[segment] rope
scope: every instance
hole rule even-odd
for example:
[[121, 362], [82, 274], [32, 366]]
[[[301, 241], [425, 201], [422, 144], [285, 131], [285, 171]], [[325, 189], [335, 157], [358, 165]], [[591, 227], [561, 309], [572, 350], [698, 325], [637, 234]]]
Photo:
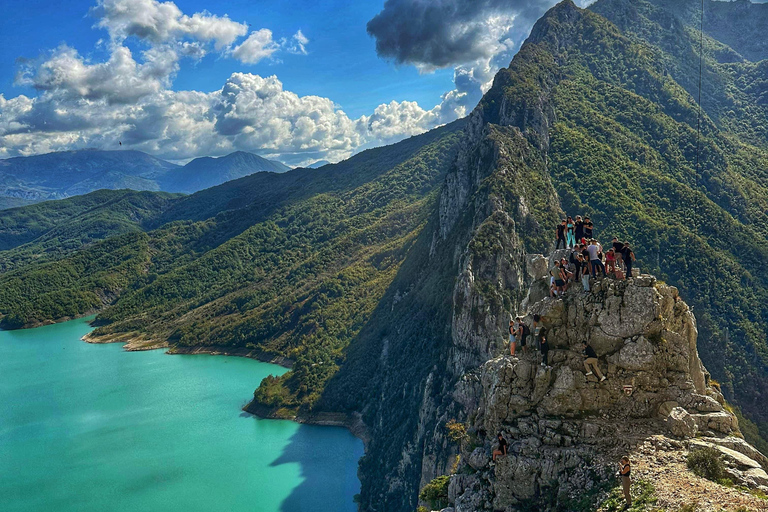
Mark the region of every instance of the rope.
[[700, 27], [699, 70], [698, 97], [698, 105], [697, 128], [697, 140], [696, 163], [696, 167], [697, 175], [700, 175], [701, 130], [702, 108], [702, 88], [703, 66], [703, 26], [704, 16], [705, 0], [701, 0]]

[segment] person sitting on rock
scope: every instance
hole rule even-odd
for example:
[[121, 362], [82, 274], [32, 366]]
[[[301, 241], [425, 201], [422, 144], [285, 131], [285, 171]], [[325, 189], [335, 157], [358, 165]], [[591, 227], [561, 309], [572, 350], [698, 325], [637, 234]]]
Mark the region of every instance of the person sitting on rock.
[[582, 344], [583, 348], [583, 352], [586, 358], [584, 362], [585, 369], [587, 370], [586, 376], [593, 375], [593, 369], [595, 375], [601, 382], [607, 379], [600, 371], [598, 364], [598, 359], [596, 354], [594, 350], [588, 342], [585, 340]]
[[619, 473], [621, 478], [624, 496], [627, 504], [626, 505], [627, 508], [631, 507], [632, 504], [630, 491], [631, 485], [630, 475], [631, 471], [630, 462], [629, 458], [625, 456], [621, 458], [619, 465]]
[[492, 459], [494, 463], [496, 460], [497, 456], [506, 456], [508, 452], [508, 443], [501, 433], [498, 433], [497, 437], [498, 439], [498, 445], [497, 449], [492, 452]]
[[556, 229], [557, 242], [556, 243], [556, 250], [560, 248], [560, 244], [562, 241], [564, 249], [567, 247], [565, 234], [567, 225], [567, 219], [563, 219]]

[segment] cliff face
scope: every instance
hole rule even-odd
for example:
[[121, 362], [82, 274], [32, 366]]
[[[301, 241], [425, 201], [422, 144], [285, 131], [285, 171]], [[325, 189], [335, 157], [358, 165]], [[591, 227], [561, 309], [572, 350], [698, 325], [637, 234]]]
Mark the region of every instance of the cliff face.
[[[726, 288], [724, 280], [697, 272], [729, 265], [730, 283], [763, 279], [746, 254], [763, 253], [763, 246], [739, 249], [742, 239], [763, 240], [751, 227], [735, 223], [731, 211], [742, 199], [728, 203], [725, 188], [740, 181], [731, 146], [711, 119], [703, 118], [701, 167], [696, 169], [697, 107], [686, 90], [659, 68], [664, 51], [635, 41], [602, 17], [564, 1], [541, 18], [509, 67], [500, 71], [490, 89], [468, 119], [457, 156], [446, 177], [437, 208], [371, 320], [350, 348], [347, 361], [324, 395], [324, 407], [360, 412], [371, 434], [367, 453], [361, 463], [363, 511], [412, 511], [418, 490], [437, 476], [451, 473], [458, 454], [461, 462], [451, 481], [451, 500], [459, 510], [514, 510], [528, 503], [560, 511], [572, 490], [588, 488], [605, 477], [605, 461], [643, 445], [655, 434], [675, 436], [673, 449], [700, 432], [719, 442], [735, 443], [736, 422], [697, 356], [697, 324], [676, 288], [657, 283], [649, 274], [626, 282], [606, 280], [585, 296], [573, 291], [563, 300], [547, 300], [546, 255], [551, 249], [552, 231], [563, 212], [592, 214], [603, 242], [615, 235], [632, 240], [643, 268], [678, 286], [702, 311], [710, 345], [718, 338], [711, 318], [748, 323], [762, 314]], [[533, 359], [505, 357], [508, 319], [517, 312], [542, 314], [552, 342], [553, 369], [542, 369]], [[609, 378], [601, 384], [585, 378], [579, 343], [587, 338], [592, 343]], [[487, 465], [494, 434], [501, 429], [515, 441], [513, 454], [492, 469]], [[446, 424], [453, 419], [469, 428], [469, 440], [457, 445], [449, 439]], [[761, 383], [760, 365], [743, 365], [746, 374]], [[728, 349], [728, 362], [740, 361], [745, 353]], [[714, 224], [721, 228], [718, 237], [707, 238]], [[706, 305], [702, 295], [716, 289]]]
[[[549, 368], [540, 365], [536, 351], [517, 358], [505, 355], [490, 360], [462, 377], [453, 394], [467, 412], [469, 440], [462, 443], [461, 462], [450, 484], [450, 498], [457, 511], [517, 510], [519, 506], [536, 503], [543, 510], [565, 510], [569, 499], [585, 495], [609, 478], [610, 468], [621, 456], [635, 452], [644, 443], [659, 433], [681, 441], [705, 435], [710, 443], [735, 446], [753, 459], [731, 475], [738, 483], [767, 490], [768, 478], [764, 457], [738, 437], [737, 419], [723, 407], [724, 400], [699, 360], [696, 347], [697, 333], [695, 318], [674, 287], [659, 283], [651, 276], [645, 275], [626, 281], [602, 280], [588, 294], [576, 289], [568, 292], [563, 299], [546, 298], [532, 305], [528, 316], [539, 313], [551, 347]], [[607, 378], [606, 382], [585, 374], [580, 342], [588, 339], [599, 357], [599, 365]], [[489, 457], [497, 433], [502, 431], [511, 444], [510, 454], [491, 466]]]

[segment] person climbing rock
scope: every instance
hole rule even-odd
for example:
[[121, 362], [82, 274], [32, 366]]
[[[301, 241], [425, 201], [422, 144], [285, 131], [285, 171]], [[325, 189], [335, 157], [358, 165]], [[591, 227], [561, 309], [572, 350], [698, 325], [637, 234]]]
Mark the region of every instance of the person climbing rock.
[[572, 217], [568, 216], [566, 226], [566, 248], [573, 248], [576, 243], [576, 239], [574, 233], [575, 229], [575, 225], [574, 221]]
[[635, 260], [635, 256], [628, 242], [624, 242], [624, 246], [622, 250], [622, 257], [626, 270], [626, 277], [628, 278], [632, 277], [632, 267]]
[[493, 463], [498, 456], [506, 456], [508, 452], [508, 443], [501, 433], [498, 433], [497, 437], [498, 441], [498, 445], [497, 449], [493, 451], [492, 456]]
[[540, 348], [542, 359], [541, 365], [549, 369], [551, 368], [548, 357], [549, 348], [549, 344], [547, 340], [545, 331], [542, 327], [539, 334], [538, 341]]
[[615, 275], [617, 269], [616, 264], [616, 254], [612, 246], [605, 254], [605, 259], [606, 273], [614, 273]]
[[532, 338], [534, 342], [531, 347], [535, 350], [541, 350], [540, 342], [540, 338], [543, 328], [540, 315], [534, 314], [533, 318], [532, 333]]
[[607, 379], [600, 371], [598, 365], [598, 359], [596, 354], [594, 350], [586, 340], [582, 344], [583, 348], [583, 352], [586, 358], [584, 364], [586, 371], [587, 371], [586, 376], [593, 375], [593, 369], [595, 375], [601, 382]]
[[566, 242], [565, 233], [567, 225], [567, 219], [563, 219], [557, 227], [556, 232], [557, 239], [556, 246], [556, 250], [560, 248], [561, 240], [565, 249], [567, 247]]
[[515, 339], [516, 331], [516, 327], [514, 321], [510, 318], [509, 325], [509, 337], [510, 355], [515, 357], [516, 347], [516, 337]]
[[621, 478], [624, 496], [626, 501], [626, 508], [631, 507], [632, 503], [630, 490], [631, 486], [631, 482], [630, 475], [631, 471], [630, 462], [629, 458], [625, 456], [620, 460], [619, 467], [620, 468], [619, 473]]

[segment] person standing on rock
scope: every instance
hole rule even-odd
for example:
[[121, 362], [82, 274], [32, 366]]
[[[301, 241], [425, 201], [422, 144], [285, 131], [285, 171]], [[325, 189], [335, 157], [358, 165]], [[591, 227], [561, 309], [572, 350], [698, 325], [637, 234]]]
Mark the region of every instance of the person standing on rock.
[[594, 228], [593, 224], [590, 219], [590, 218], [585, 216], [584, 219], [584, 237], [589, 240], [589, 239], [593, 238], [593, 228]]
[[621, 256], [624, 245], [624, 243], [619, 241], [618, 237], [613, 237], [612, 242], [612, 246], [617, 257], [617, 263], [619, 263], [619, 268], [624, 269], [622, 260]]
[[549, 348], [549, 344], [546, 338], [546, 334], [544, 328], [542, 327], [539, 332], [538, 337], [538, 341], [540, 348], [542, 356], [542, 360], [541, 365], [548, 369], [552, 367], [549, 364], [548, 356]]
[[556, 246], [557, 251], [560, 247], [561, 240], [565, 249], [567, 247], [565, 235], [566, 228], [567, 224], [567, 220], [563, 219], [557, 227], [556, 232], [557, 239]]
[[582, 219], [582, 217], [577, 215], [575, 219], [575, 236], [577, 243], [581, 242], [582, 238], [584, 238], [584, 222]]
[[624, 246], [622, 250], [622, 257], [626, 270], [626, 278], [632, 277], [632, 268], [635, 257], [634, 253], [630, 247], [628, 242], [624, 242]]
[[607, 379], [600, 371], [598, 364], [598, 359], [596, 354], [594, 350], [587, 341], [582, 342], [584, 354], [586, 358], [584, 362], [585, 369], [587, 370], [586, 376], [593, 375], [593, 369], [594, 371], [594, 375], [602, 382]]
[[498, 433], [497, 437], [498, 441], [498, 445], [497, 449], [492, 452], [492, 459], [494, 463], [496, 460], [497, 456], [506, 456], [508, 452], [508, 443], [501, 433]]
[[516, 325], [512, 319], [510, 319], [509, 324], [509, 335], [510, 355], [515, 357], [516, 345], [516, 337], [515, 339], [516, 331]]
[[566, 230], [566, 248], [573, 248], [576, 243], [576, 239], [574, 234], [575, 230], [575, 224], [573, 218], [569, 216], [567, 217]]
[[518, 328], [516, 337], [522, 349], [524, 354], [527, 354], [528, 350], [527, 346], [528, 344], [530, 333], [530, 329], [526, 323], [524, 322], [522, 318], [518, 317]]
[[589, 254], [589, 258], [591, 267], [591, 273], [593, 278], [596, 278], [599, 271], [602, 269], [603, 276], [605, 276], [605, 270], [602, 262], [599, 257], [600, 247], [595, 239], [591, 239], [590, 244], [587, 248]]
[[619, 472], [621, 478], [624, 496], [627, 503], [627, 508], [631, 507], [632, 503], [630, 490], [631, 486], [631, 481], [630, 476], [631, 470], [629, 458], [625, 456], [621, 460], [619, 464], [620, 471]]
[[578, 262], [580, 266], [581, 280], [585, 293], [590, 291], [589, 279], [590, 277], [589, 263], [585, 257], [581, 253], [577, 257]]

